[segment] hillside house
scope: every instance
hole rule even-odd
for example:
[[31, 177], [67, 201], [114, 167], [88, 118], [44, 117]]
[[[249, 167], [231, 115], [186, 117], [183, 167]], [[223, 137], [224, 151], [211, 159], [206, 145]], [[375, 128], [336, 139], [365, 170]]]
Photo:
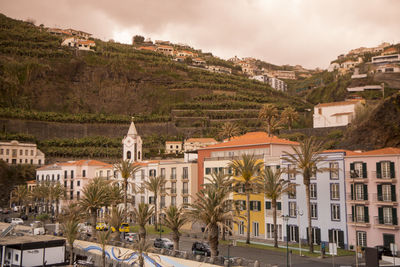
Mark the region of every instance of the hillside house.
[[362, 92], [366, 90], [383, 90], [383, 87], [380, 85], [364, 85], [366, 86], [353, 87], [349, 87], [348, 86], [347, 91], [352, 92]]
[[72, 36], [85, 39], [89, 39], [92, 35], [92, 34], [82, 31], [79, 30], [69, 29], [64, 30], [72, 35]]
[[211, 65], [207, 65], [206, 68], [207, 69], [210, 71], [214, 72], [219, 73], [231, 74], [232, 73], [232, 69], [230, 68], [219, 66]]
[[314, 107], [313, 123], [313, 127], [316, 128], [330, 127], [345, 126], [349, 124], [352, 120], [354, 118], [355, 112], [356, 107], [362, 105], [361, 101], [357, 100], [350, 100], [348, 101], [337, 102], [327, 103], [323, 103], [319, 104]]
[[73, 37], [69, 37], [71, 38], [66, 38], [62, 43], [62, 44], [60, 45], [65, 46], [76, 48], [80, 50], [84, 50], [89, 51], [96, 46], [95, 42], [91, 40], [77, 39], [79, 38]]
[[296, 78], [295, 72], [293, 71], [278, 70], [274, 72], [274, 76], [279, 79], [290, 79], [295, 80]]
[[399, 73], [400, 71], [400, 65], [394, 64], [387, 64], [379, 66], [376, 70], [376, 72], [381, 73]]
[[339, 69], [340, 67], [340, 65], [338, 63], [334, 62], [330, 64], [327, 70], [328, 72], [332, 72]]
[[192, 60], [192, 64], [195, 66], [204, 66], [206, 63], [206, 61], [200, 58], [195, 58]]
[[383, 55], [397, 54], [399, 53], [399, 49], [395, 47], [390, 47], [386, 49], [382, 52], [382, 54], [380, 55], [385, 56]]
[[206, 147], [210, 145], [214, 145], [218, 143], [214, 138], [190, 138], [184, 141], [184, 151], [186, 152], [190, 151], [194, 151], [200, 148], [202, 148]]
[[68, 36], [72, 36], [72, 34], [71, 33], [66, 31], [62, 29], [56, 28], [48, 28], [47, 31], [51, 34], [59, 36], [65, 35]]
[[182, 147], [182, 142], [180, 141], [166, 141], [165, 148], [165, 154], [177, 154], [182, 152], [183, 151]]
[[268, 83], [268, 76], [266, 75], [256, 75], [249, 77], [249, 79], [256, 80], [264, 83]]
[[43, 152], [38, 149], [36, 144], [30, 143], [21, 143], [15, 140], [8, 142], [0, 142], [0, 160], [2, 160], [8, 164], [26, 164], [41, 165], [45, 163], [45, 156]]
[[286, 92], [287, 90], [287, 84], [283, 81], [274, 77], [270, 77], [272, 78], [268, 78], [268, 84], [273, 88], [279, 91]]
[[142, 50], [156, 52], [156, 47], [154, 46], [142, 46], [138, 48], [138, 50]]
[[177, 51], [176, 54], [177, 57], [195, 57], [198, 55], [190, 51], [182, 50], [184, 51]]
[[392, 54], [390, 55], [378, 56], [372, 57], [371, 62], [372, 64], [379, 65], [393, 63], [400, 63], [400, 54]]
[[174, 48], [172, 46], [164, 45], [158, 45], [156, 49], [156, 51], [165, 55], [169, 56], [173, 56], [174, 52]]

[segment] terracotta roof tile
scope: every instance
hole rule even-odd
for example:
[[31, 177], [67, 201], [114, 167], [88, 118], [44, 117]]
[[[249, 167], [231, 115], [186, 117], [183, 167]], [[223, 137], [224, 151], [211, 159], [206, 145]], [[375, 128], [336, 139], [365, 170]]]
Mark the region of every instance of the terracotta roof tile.
[[199, 149], [200, 150], [229, 147], [240, 146], [250, 145], [267, 144], [280, 144], [293, 145], [297, 145], [300, 143], [284, 139], [282, 139], [275, 136], [270, 137], [264, 132], [251, 132], [243, 135], [242, 136], [234, 137], [229, 141]]
[[400, 148], [388, 147], [389, 148], [384, 148], [380, 149], [367, 151], [358, 153], [354, 153], [354, 155], [366, 156], [369, 155], [373, 156], [374, 155], [400, 155]]
[[216, 143], [217, 141], [213, 138], [190, 138], [185, 141], [186, 142], [193, 142], [191, 143], [196, 142], [207, 143], [214, 142]]

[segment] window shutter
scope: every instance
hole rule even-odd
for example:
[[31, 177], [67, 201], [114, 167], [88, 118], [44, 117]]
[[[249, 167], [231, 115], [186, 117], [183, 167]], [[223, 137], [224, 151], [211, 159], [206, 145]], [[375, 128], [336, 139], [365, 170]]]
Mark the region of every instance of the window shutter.
[[377, 188], [378, 201], [382, 201], [383, 197], [382, 199], [382, 186], [383, 185], [379, 184], [378, 183]]
[[397, 219], [397, 208], [392, 208], [392, 213], [393, 225], [397, 225], [398, 224]]
[[243, 200], [242, 203], [243, 210], [247, 210], [247, 204], [245, 200]]
[[365, 206], [364, 209], [365, 222], [368, 223], [369, 223], [369, 210], [367, 206]]
[[267, 201], [265, 201], [265, 208], [268, 209], [266, 210], [271, 209], [271, 202]]
[[363, 178], [367, 178], [367, 164], [366, 163], [362, 163]]
[[320, 228], [316, 228], [316, 239], [318, 246], [321, 242], [321, 229]]
[[396, 186], [395, 185], [391, 185], [391, 199], [392, 201], [396, 201]]
[[298, 242], [299, 242], [299, 230], [298, 226], [295, 226], [295, 241]]
[[257, 201], [258, 205], [258, 211], [261, 211], [261, 201]]
[[365, 184], [363, 186], [364, 200], [368, 200], [368, 186], [369, 185]]
[[340, 248], [344, 248], [344, 232], [342, 231], [338, 231], [338, 244]]
[[350, 170], [353, 171], [354, 171], [354, 163], [350, 163]]
[[355, 185], [351, 184], [351, 200], [354, 200], [354, 186]]
[[390, 172], [391, 178], [395, 178], [395, 169], [394, 162], [390, 162]]
[[383, 209], [384, 208], [380, 207], [378, 209], [378, 213], [379, 217], [378, 215], [379, 220], [379, 224], [383, 224], [384, 223], [383, 216]]
[[356, 207], [352, 206], [352, 222], [356, 221], [355, 220], [355, 208]]
[[250, 210], [253, 210], [253, 201], [250, 201]]
[[376, 174], [377, 178], [381, 178], [381, 164], [382, 163], [378, 162], [376, 164]]
[[282, 210], [281, 203], [282, 202], [277, 202], [277, 210]]
[[333, 241], [333, 231], [334, 230], [330, 229], [328, 230], [329, 242], [330, 243], [334, 242]]

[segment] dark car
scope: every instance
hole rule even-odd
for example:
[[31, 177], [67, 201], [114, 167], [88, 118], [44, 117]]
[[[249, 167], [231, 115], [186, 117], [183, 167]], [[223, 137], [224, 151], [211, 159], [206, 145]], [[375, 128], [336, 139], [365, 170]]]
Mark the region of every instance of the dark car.
[[173, 243], [170, 239], [166, 238], [156, 238], [154, 242], [154, 247], [158, 248], [173, 249]]
[[382, 246], [375, 246], [375, 247], [378, 251], [378, 257], [381, 261], [382, 257], [382, 255], [387, 256], [392, 256], [392, 253], [389, 248]]
[[4, 217], [4, 222], [7, 223], [11, 223], [11, 218], [6, 217], [5, 219]]
[[192, 246], [192, 253], [195, 255], [200, 255], [211, 256], [211, 252], [210, 248], [208, 244], [203, 242], [194, 242]]

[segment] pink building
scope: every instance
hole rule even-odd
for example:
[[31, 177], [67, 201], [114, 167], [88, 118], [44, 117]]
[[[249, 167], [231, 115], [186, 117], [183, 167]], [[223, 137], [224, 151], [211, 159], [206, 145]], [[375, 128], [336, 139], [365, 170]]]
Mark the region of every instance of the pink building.
[[397, 208], [398, 208], [399, 188], [397, 181], [400, 177], [400, 148], [386, 148], [364, 152], [351, 152], [346, 154], [345, 161], [347, 201], [347, 209], [348, 239], [350, 247], [356, 245], [363, 247], [385, 246], [390, 249], [390, 243], [396, 243], [400, 248], [400, 241]]

